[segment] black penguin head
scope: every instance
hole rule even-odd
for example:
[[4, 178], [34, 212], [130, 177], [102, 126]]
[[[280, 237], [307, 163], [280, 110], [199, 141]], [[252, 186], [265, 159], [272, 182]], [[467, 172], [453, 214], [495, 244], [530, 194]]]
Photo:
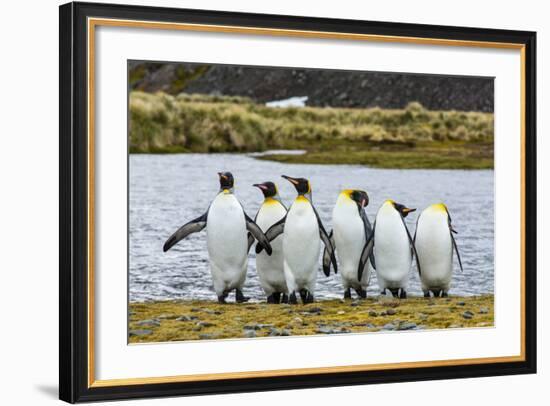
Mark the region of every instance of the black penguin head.
[[292, 183], [295, 187], [299, 195], [302, 195], [311, 194], [311, 188], [309, 180], [304, 178], [294, 178], [284, 175], [282, 175], [282, 177]]
[[411, 212], [413, 212], [417, 209], [415, 208], [408, 208], [402, 204], [395, 202], [392, 201], [392, 203], [395, 209], [400, 213], [403, 218], [407, 217], [407, 215]]
[[369, 199], [368, 195], [365, 191], [361, 190], [353, 190], [350, 194], [350, 198], [356, 202], [360, 210], [367, 206], [369, 203]]
[[233, 189], [234, 185], [234, 180], [233, 175], [229, 172], [219, 172], [220, 190], [227, 190], [231, 191]]
[[252, 186], [258, 187], [262, 192], [265, 198], [275, 197], [278, 194], [276, 185], [272, 182], [268, 181], [263, 183], [255, 184]]

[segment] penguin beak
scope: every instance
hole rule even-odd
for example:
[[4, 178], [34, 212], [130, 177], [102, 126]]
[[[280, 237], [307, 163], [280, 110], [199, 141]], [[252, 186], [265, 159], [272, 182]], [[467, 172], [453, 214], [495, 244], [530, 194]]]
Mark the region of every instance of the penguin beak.
[[264, 191], [268, 190], [268, 187], [264, 184], [253, 184], [254, 187], [258, 187], [259, 188], [263, 191]]
[[227, 176], [225, 176], [222, 172], [218, 172], [219, 177], [222, 179], [227, 180]]
[[367, 202], [368, 204], [367, 199], [363, 198], [361, 201], [361, 208], [364, 208], [367, 204]]
[[292, 184], [297, 185], [299, 184], [298, 180], [297, 180], [294, 178], [284, 175], [282, 175], [282, 179], [283, 178], [287, 180], [292, 183]]
[[416, 208], [409, 208], [405, 207], [403, 210], [404, 213], [407, 214], [411, 212], [417, 211], [416, 210]]

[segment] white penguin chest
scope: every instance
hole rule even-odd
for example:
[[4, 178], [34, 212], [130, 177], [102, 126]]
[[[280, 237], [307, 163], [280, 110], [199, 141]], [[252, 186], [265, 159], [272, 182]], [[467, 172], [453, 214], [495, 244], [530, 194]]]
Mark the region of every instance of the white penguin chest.
[[314, 267], [318, 260], [320, 247], [319, 228], [316, 215], [310, 202], [304, 198], [297, 198], [289, 210], [285, 224], [283, 238], [283, 247], [285, 260], [290, 267], [296, 270], [301, 269], [308, 272]]
[[332, 218], [333, 226], [334, 240], [336, 247], [336, 251], [343, 270], [349, 268], [356, 276], [357, 270], [357, 266], [361, 252], [366, 242], [364, 224], [360, 216], [357, 205], [353, 201], [335, 205]]
[[422, 277], [435, 280], [449, 280], [452, 272], [452, 243], [448, 223], [447, 214], [428, 211], [422, 213], [417, 225], [415, 245], [417, 250], [422, 270]]
[[380, 268], [381, 271], [388, 270], [398, 271], [399, 269], [408, 270], [412, 261], [410, 244], [405, 225], [399, 213], [392, 208], [382, 208], [378, 213], [376, 218], [375, 241], [374, 245], [377, 270]]
[[242, 207], [235, 196], [231, 194], [220, 193], [214, 200], [211, 205], [208, 213], [207, 224], [207, 237], [209, 253], [211, 258], [218, 258], [233, 262], [239, 262], [246, 256], [247, 240], [246, 224]]

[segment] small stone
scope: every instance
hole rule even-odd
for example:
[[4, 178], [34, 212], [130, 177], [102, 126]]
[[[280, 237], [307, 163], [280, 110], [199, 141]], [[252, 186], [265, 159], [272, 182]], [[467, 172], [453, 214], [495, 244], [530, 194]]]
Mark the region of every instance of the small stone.
[[135, 336], [142, 336], [147, 335], [152, 333], [152, 331], [151, 330], [143, 329], [140, 329], [136, 330], [131, 330], [129, 331], [129, 335], [130, 337]]
[[387, 312], [386, 311], [382, 311], [381, 313], [380, 311], [380, 316], [386, 316], [387, 314]]
[[302, 319], [299, 317], [295, 317], [292, 321], [294, 324], [303, 325], [303, 319]]
[[355, 301], [350, 304], [352, 305], [350, 306], [355, 307], [360, 305], [360, 302], [356, 301]]
[[345, 311], [338, 311], [337, 313], [338, 315], [342, 315], [345, 314]]
[[245, 330], [243, 334], [245, 338], [255, 338], [257, 335], [255, 331], [256, 330]]
[[199, 339], [204, 340], [213, 339], [214, 337], [214, 335], [212, 334], [200, 334], [199, 337]]
[[463, 301], [459, 301], [455, 303], [457, 304], [455, 305], [461, 306], [465, 306], [466, 303]]
[[283, 336], [290, 336], [291, 334], [289, 330], [287, 329], [281, 329], [280, 331], [280, 335]]
[[143, 320], [136, 323], [138, 325], [144, 327], [156, 327], [160, 326], [160, 321], [155, 319], [146, 319], [148, 320]]
[[480, 307], [479, 309], [479, 313], [482, 314], [488, 314], [489, 312], [489, 308], [485, 307]]
[[205, 309], [204, 312], [210, 314], [216, 315], [220, 315], [223, 313], [220, 311], [209, 309]]
[[176, 321], [190, 321], [195, 320], [199, 317], [195, 316], [183, 315], [177, 318], [176, 317]]
[[215, 324], [210, 322], [202, 321], [198, 321], [196, 325], [198, 327], [205, 327], [203, 328], [215, 326]]
[[469, 311], [465, 311], [462, 315], [463, 318], [468, 319], [472, 319], [474, 315], [474, 313], [468, 310]]
[[318, 307], [313, 307], [311, 308], [306, 310], [307, 313], [316, 313], [318, 314], [322, 312], [322, 309]]
[[464, 327], [460, 324], [452, 324], [447, 327], [449, 328], [460, 328]]
[[368, 315], [372, 317], [377, 317], [378, 315], [378, 313], [377, 312], [373, 310], [369, 310]]
[[428, 319], [428, 315], [423, 313], [418, 313], [417, 316], [420, 320], [425, 321]]
[[384, 330], [395, 330], [397, 326], [395, 324], [391, 323], [389, 323], [385, 324], [382, 328]]
[[417, 326], [417, 324], [412, 322], [403, 322], [405, 323], [400, 323], [397, 329], [400, 330], [408, 330], [415, 329]]
[[392, 308], [388, 309], [386, 311], [387, 316], [388, 315], [394, 315], [396, 314], [396, 310]]
[[158, 316], [157, 319], [173, 319], [177, 317], [171, 314], [162, 314]]

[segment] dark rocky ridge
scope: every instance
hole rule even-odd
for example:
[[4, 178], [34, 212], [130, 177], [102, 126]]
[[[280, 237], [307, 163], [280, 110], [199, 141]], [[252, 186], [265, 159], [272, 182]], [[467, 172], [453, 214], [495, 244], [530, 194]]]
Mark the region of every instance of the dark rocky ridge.
[[217, 94], [233, 96], [245, 96], [261, 103], [298, 96], [308, 96], [307, 106], [404, 108], [408, 103], [415, 101], [432, 110], [452, 110], [494, 112], [494, 79], [490, 78], [368, 72], [304, 69], [249, 67], [218, 65], [206, 65], [179, 63], [159, 63], [131, 62], [130, 67], [130, 88], [151, 92], [162, 91], [172, 94], [185, 93]]

